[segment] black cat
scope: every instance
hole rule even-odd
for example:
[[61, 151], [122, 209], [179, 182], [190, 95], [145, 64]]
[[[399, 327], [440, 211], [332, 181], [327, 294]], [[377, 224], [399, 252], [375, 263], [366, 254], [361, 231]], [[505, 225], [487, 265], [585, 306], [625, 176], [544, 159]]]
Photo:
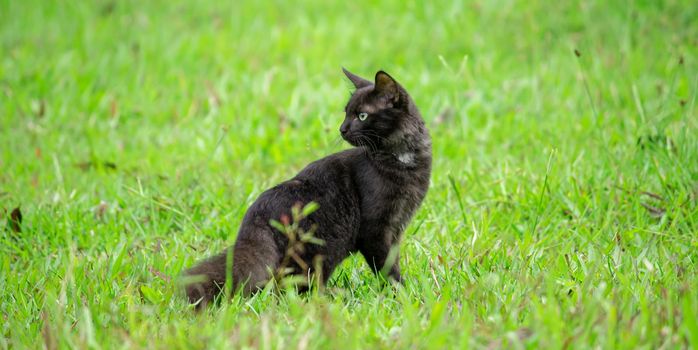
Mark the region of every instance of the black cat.
[[[247, 295], [264, 286], [281, 265], [289, 245], [289, 238], [271, 224], [272, 220], [287, 220], [294, 205], [312, 202], [318, 203], [320, 208], [299, 223], [304, 231], [314, 230], [314, 236], [322, 240], [325, 244], [306, 244], [300, 255], [290, 261], [291, 273], [307, 276], [315, 273], [314, 257], [322, 256], [320, 279], [323, 284], [338, 264], [351, 254], [358, 251], [363, 255], [374, 272], [383, 272], [396, 281], [401, 281], [398, 250], [402, 234], [428, 190], [431, 170], [431, 139], [420, 113], [405, 89], [383, 70], [376, 73], [374, 83], [343, 70], [356, 88], [345, 108], [346, 116], [340, 128], [342, 138], [355, 147], [329, 156], [311, 163], [293, 178], [262, 193], [245, 214], [234, 246], [219, 255], [209, 258], [185, 272], [185, 276], [198, 276], [198, 281], [188, 283], [185, 288], [190, 302], [205, 305], [220, 293], [224, 284], [232, 282], [232, 289]], [[230, 249], [232, 249], [232, 267], [227, 264]], [[226, 281], [227, 271], [233, 281]]]

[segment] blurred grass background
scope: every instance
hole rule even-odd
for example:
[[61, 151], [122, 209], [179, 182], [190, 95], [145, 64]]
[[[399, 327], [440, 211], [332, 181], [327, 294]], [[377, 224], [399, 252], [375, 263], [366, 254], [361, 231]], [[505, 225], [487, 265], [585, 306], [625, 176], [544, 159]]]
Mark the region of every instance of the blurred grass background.
[[[590, 1], [579, 3], [534, 1], [332, 2], [36, 1], [0, 0], [0, 209], [8, 219], [0, 243], [0, 285], [4, 348], [73, 347], [309, 347], [385, 348], [504, 347], [698, 347], [696, 257], [698, 242], [698, 123], [696, 101], [698, 78], [698, 6], [692, 1]], [[262, 294], [246, 301], [239, 299], [197, 317], [189, 310], [176, 285], [176, 276], [185, 267], [233, 242], [243, 212], [262, 190], [293, 175], [310, 161], [345, 148], [337, 132], [351, 87], [341, 73], [341, 66], [368, 78], [383, 68], [404, 85], [419, 105], [434, 138], [434, 168], [431, 191], [404, 238], [402, 263], [408, 283], [398, 292], [380, 286], [359, 256], [348, 260], [335, 274], [325, 294], [307, 296]], [[9, 214], [16, 207], [24, 214], [19, 233], [11, 228]]]

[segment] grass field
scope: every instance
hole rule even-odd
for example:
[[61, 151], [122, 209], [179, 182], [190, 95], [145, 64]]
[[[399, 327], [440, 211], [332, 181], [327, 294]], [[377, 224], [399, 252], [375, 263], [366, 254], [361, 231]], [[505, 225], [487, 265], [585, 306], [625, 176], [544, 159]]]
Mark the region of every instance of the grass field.
[[[694, 1], [590, 1], [579, 4], [544, 1], [411, 2], [239, 1], [229, 2], [0, 0], [0, 309], [2, 313], [1, 348], [238, 348], [569, 348], [696, 348], [698, 341], [698, 8]], [[333, 274], [326, 291], [309, 295], [262, 293], [249, 299], [238, 298], [197, 316], [184, 300], [176, 278], [184, 268], [232, 243], [246, 207], [266, 188], [288, 178], [312, 160], [348, 147], [337, 134], [351, 86], [341, 73], [341, 65], [367, 78], [384, 68], [409, 90], [422, 110], [434, 140], [434, 167], [430, 192], [404, 236], [401, 261], [406, 284], [396, 289], [382, 285], [358, 255], [349, 259]]]

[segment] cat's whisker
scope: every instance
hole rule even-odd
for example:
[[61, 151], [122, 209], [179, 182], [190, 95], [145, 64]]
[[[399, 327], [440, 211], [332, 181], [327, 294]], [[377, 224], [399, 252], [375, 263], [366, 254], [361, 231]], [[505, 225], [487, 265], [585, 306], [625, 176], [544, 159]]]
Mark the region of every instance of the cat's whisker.
[[367, 143], [370, 143], [372, 153], [373, 152], [377, 152], [379, 151], [379, 147], [377, 146], [381, 145], [370, 138], [376, 138], [380, 141], [382, 141], [387, 142], [387, 138], [381, 136], [369, 130], [364, 130], [358, 135], [361, 137], [365, 139]]
[[362, 134], [373, 137], [377, 138], [380, 140], [384, 141], [388, 141], [388, 138], [378, 135], [375, 131], [369, 130], [366, 130], [362, 131]]
[[359, 142], [365, 154], [369, 154], [373, 152], [373, 149], [370, 144], [368, 139], [361, 135], [358, 135], [357, 138], [358, 144]]
[[370, 138], [366, 136], [362, 136], [371, 149], [371, 151], [375, 153], [376, 151], [377, 153], [378, 149], [375, 144]]
[[331, 144], [332, 147], [337, 147], [342, 144], [344, 140], [340, 137], [342, 136], [336, 136], [330, 144]]
[[363, 147], [364, 151], [368, 154], [372, 152], [372, 150], [370, 147], [370, 146], [363, 137], [359, 136], [359, 140], [360, 140]]
[[363, 150], [367, 152], [371, 150], [368, 149], [368, 145], [362, 135], [357, 135], [356, 137], [356, 141]]

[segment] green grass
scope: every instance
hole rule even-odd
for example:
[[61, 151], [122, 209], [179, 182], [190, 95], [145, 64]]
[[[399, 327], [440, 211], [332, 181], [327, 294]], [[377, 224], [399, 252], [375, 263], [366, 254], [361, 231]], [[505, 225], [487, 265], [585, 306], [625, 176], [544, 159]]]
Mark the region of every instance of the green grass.
[[[181, 347], [340, 348], [669, 348], [698, 347], [698, 37], [698, 8], [693, 1], [592, 1], [577, 5], [545, 1], [350, 2], [341, 5], [323, 1], [230, 2], [0, 0], [0, 216], [0, 309], [2, 313], [1, 348], [176, 348]], [[350, 258], [335, 272], [325, 292], [304, 296], [263, 293], [246, 300], [238, 298], [198, 316], [190, 310], [175, 282], [182, 269], [234, 242], [236, 231], [247, 206], [266, 188], [289, 177], [311, 161], [346, 147], [337, 134], [350, 88], [339, 67], [367, 76], [385, 68], [412, 93], [434, 137], [434, 168], [430, 192], [404, 236], [401, 261], [406, 282], [398, 291], [382, 286], [359, 256]], [[13, 231], [5, 218], [17, 206], [23, 214], [21, 233]]]

